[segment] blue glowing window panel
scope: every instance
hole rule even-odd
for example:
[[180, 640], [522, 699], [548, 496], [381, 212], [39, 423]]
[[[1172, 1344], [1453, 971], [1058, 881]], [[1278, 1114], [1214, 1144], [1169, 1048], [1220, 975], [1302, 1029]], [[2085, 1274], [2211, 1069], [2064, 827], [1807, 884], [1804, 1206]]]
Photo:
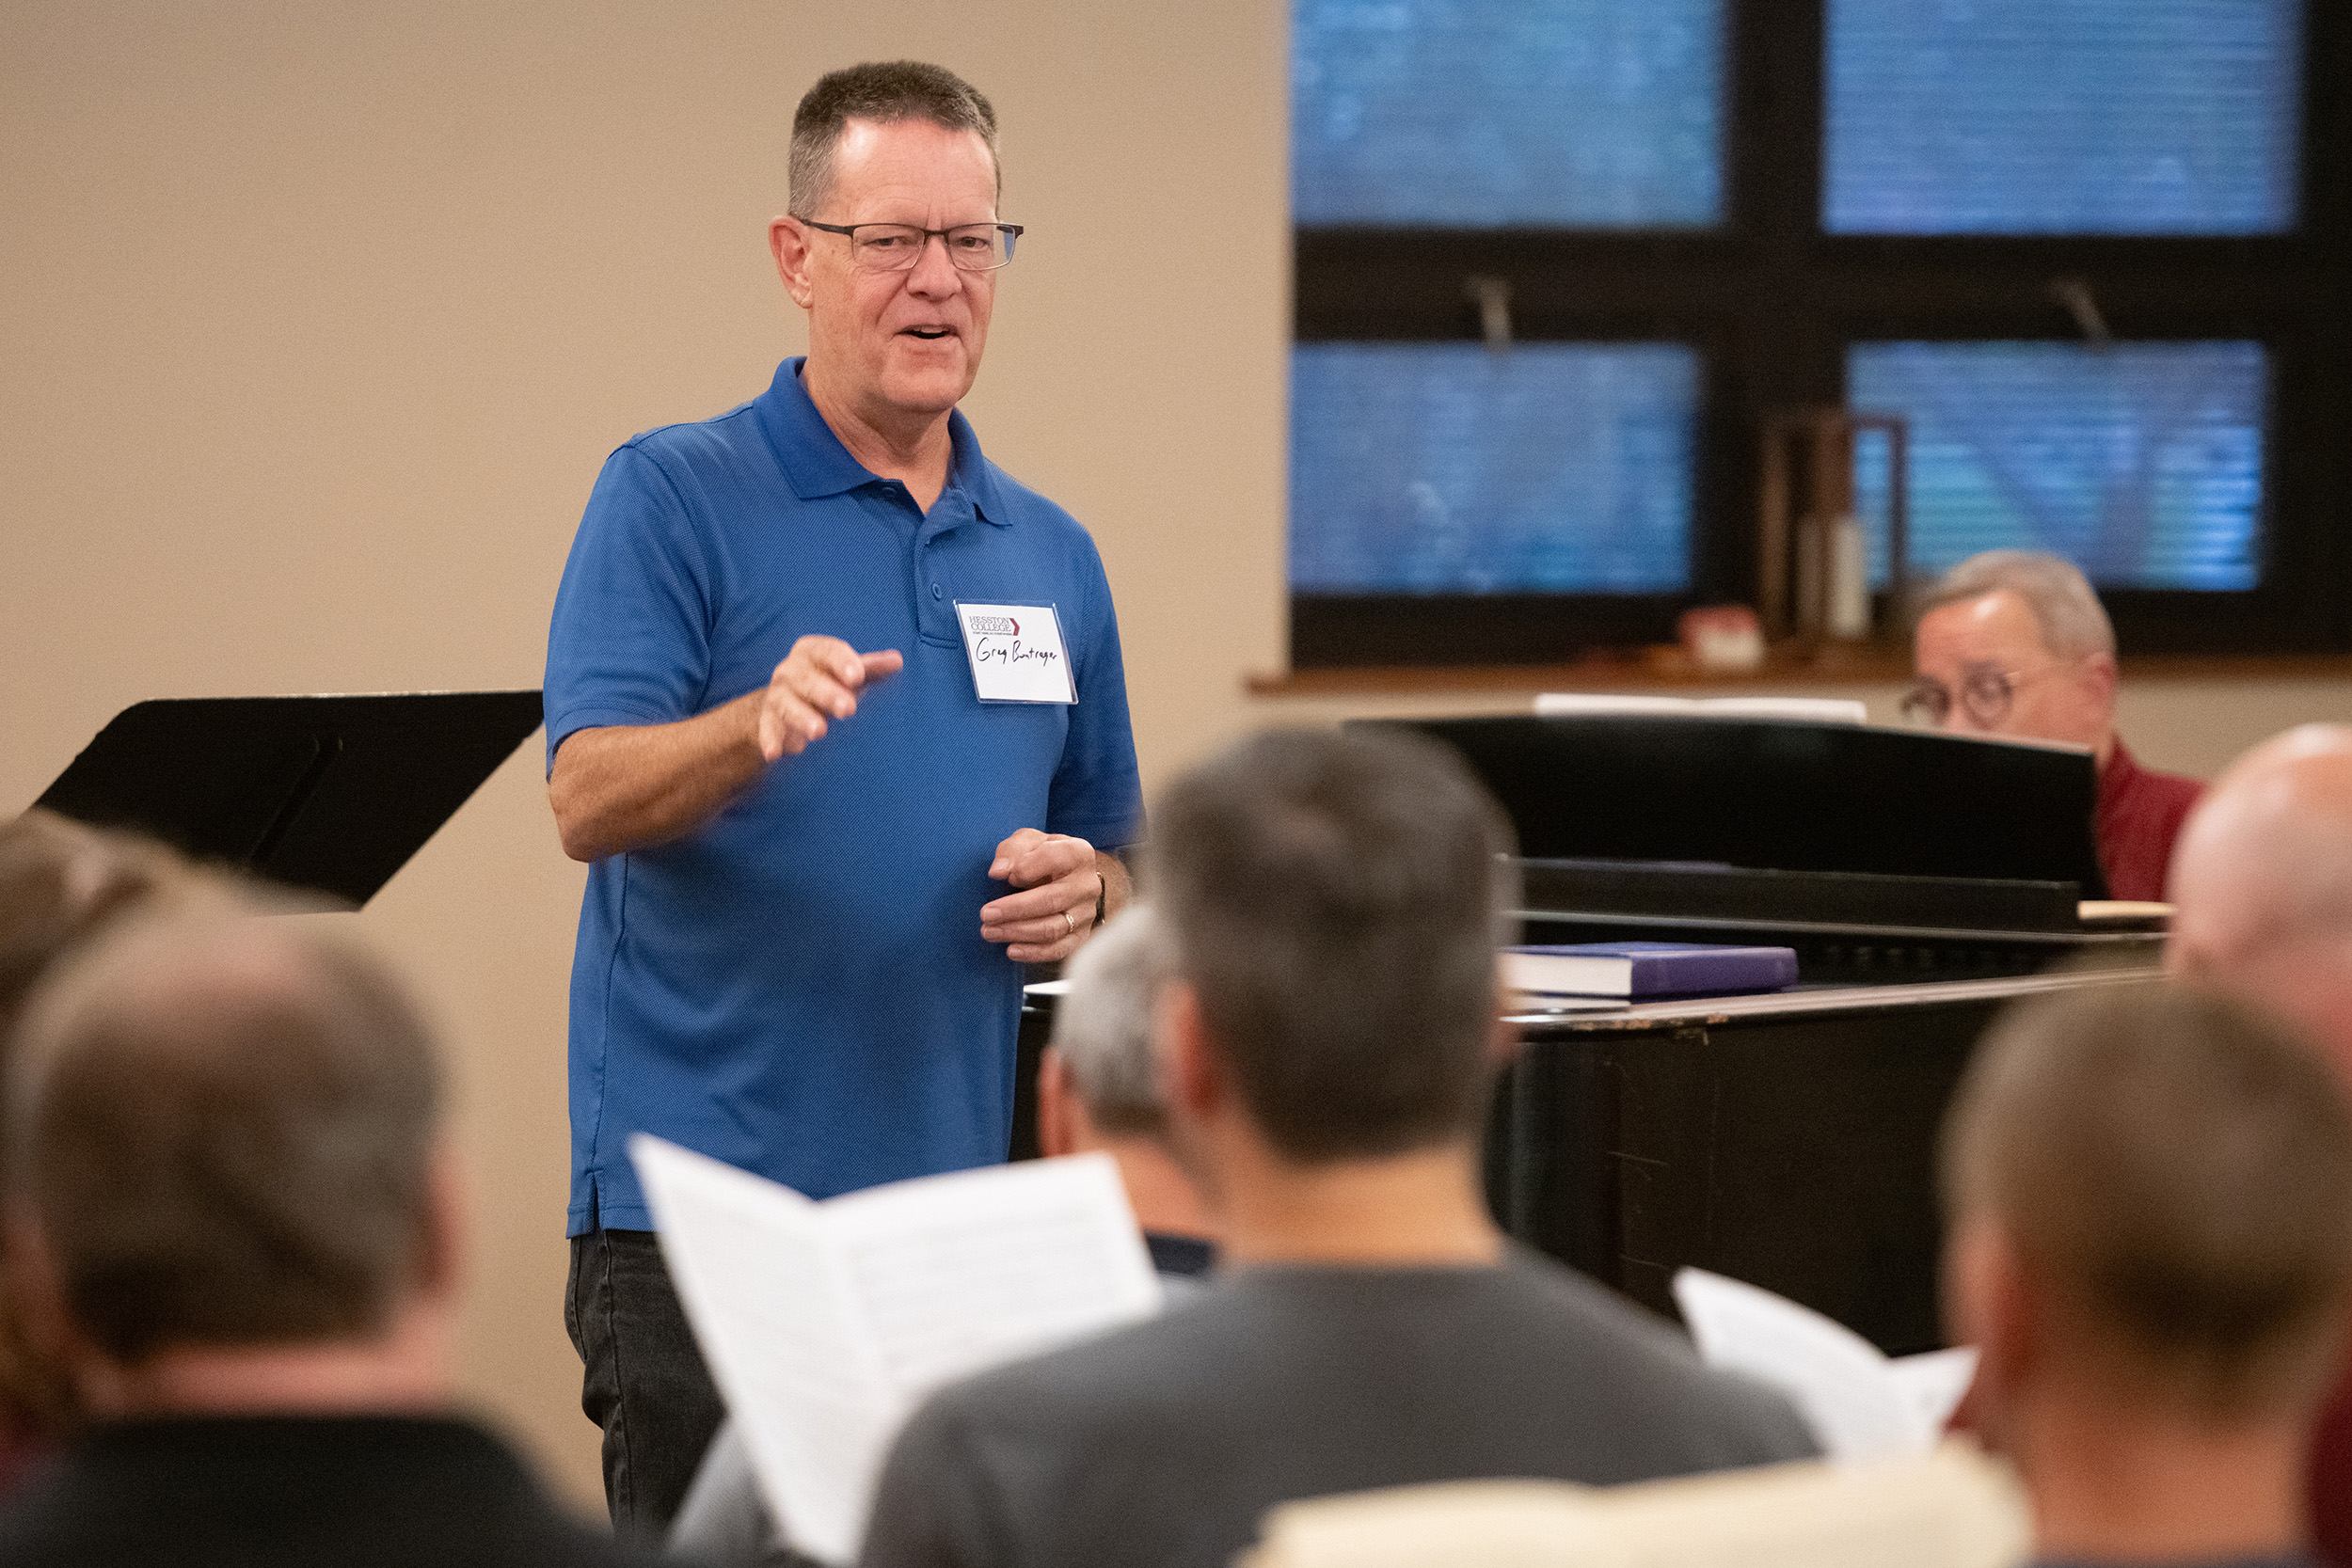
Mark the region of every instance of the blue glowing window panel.
[[1297, 224], [1454, 227], [1705, 227], [1721, 220], [1725, 0], [1295, 0], [1293, 40], [1293, 205]]
[[[2250, 341], [2122, 342], [2104, 350], [2058, 341], [1867, 342], [1849, 348], [1848, 404], [1857, 410], [1901, 413], [1911, 420], [1911, 555], [1915, 572], [1937, 572], [1980, 550], [2006, 546], [2051, 551], [2073, 561], [2101, 586], [2237, 592], [2256, 587], [2260, 574], [2263, 467], [2268, 382], [2265, 349]], [[1857, 452], [1857, 512], [1869, 524], [1885, 515], [1883, 449], [1866, 441]], [[1872, 526], [1873, 576], [1883, 582], [1883, 531]]]
[[1835, 233], [2234, 235], [2290, 231], [2298, 221], [2302, 0], [1830, 0], [1822, 226]]
[[1322, 342], [1295, 345], [1292, 359], [1290, 575], [1293, 591], [1304, 594], [1677, 593], [1687, 587], [1700, 371], [1696, 352], [1683, 345], [1520, 343], [1501, 356], [1475, 343]]

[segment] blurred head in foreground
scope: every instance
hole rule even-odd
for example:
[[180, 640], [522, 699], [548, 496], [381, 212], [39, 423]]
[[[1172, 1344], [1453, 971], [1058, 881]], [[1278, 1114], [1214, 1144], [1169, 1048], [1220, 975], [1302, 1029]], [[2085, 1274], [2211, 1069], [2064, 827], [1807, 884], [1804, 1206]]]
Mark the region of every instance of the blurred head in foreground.
[[2284, 1017], [2326, 1048], [2344, 1081], [2352, 1085], [2352, 726], [2315, 723], [2289, 731], [2248, 752], [2214, 784], [2184, 830], [2173, 863], [2172, 891], [2177, 906], [2168, 947], [2168, 964], [2175, 974], [2250, 1000]]
[[2045, 1558], [2160, 1561], [2284, 1551], [2300, 1538], [2302, 1450], [2341, 1348], [2352, 1287], [2352, 1109], [2313, 1052], [2256, 1016], [2211, 994], [2136, 985], [2078, 991], [2014, 1010], [1987, 1037], [1947, 1120], [1943, 1166], [1948, 1222], [1946, 1286], [1954, 1338], [1981, 1350], [1976, 1397], [1987, 1435], [2013, 1454], [2033, 1497]]
[[[196, 871], [171, 850], [147, 841], [89, 827], [36, 808], [0, 826], [0, 1066], [26, 1001], [44, 975], [119, 922], [157, 909], [228, 899], [227, 885]], [[25, 1342], [22, 1315], [5, 1292], [0, 1292], [0, 1451], [13, 1439], [53, 1431], [72, 1421], [75, 1403], [63, 1375]]]
[[414, 1408], [442, 1398], [455, 1233], [454, 1203], [435, 1150], [438, 1083], [426, 1030], [380, 964], [303, 921], [214, 912], [131, 922], [65, 965], [31, 999], [8, 1066], [6, 1149], [10, 1265], [34, 1325], [96, 1417], [167, 1412]]
[[1153, 1015], [1158, 990], [1169, 973], [1168, 943], [1162, 924], [1151, 906], [1136, 902], [1118, 914], [1065, 967], [1069, 989], [1056, 1009], [1052, 1039], [1040, 1061], [1039, 1090], [1040, 1147], [1049, 1156], [1103, 1149], [1118, 1163], [1140, 1227], [1152, 1236], [1205, 1237], [1213, 1228], [1190, 1182], [1171, 1157], [1153, 1048]]
[[1174, 978], [1162, 990], [1160, 1032], [1171, 1129], [1196, 1176], [1229, 1200], [1238, 1184], [1264, 1176], [1434, 1155], [1447, 1169], [1467, 1160], [1483, 1120], [1500, 1052], [1494, 945], [1512, 897], [1511, 832], [1492, 800], [1454, 753], [1422, 737], [1395, 732], [1289, 729], [1242, 740], [1185, 774], [1163, 796], [1153, 818], [1152, 898], [1173, 939]]

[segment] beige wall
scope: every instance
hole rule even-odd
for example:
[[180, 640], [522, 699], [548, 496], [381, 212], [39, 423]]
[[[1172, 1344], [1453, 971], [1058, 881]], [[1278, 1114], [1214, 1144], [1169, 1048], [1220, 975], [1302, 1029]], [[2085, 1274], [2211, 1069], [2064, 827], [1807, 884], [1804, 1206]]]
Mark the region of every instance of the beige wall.
[[[141, 697], [536, 685], [548, 604], [580, 505], [603, 454], [637, 429], [713, 413], [756, 392], [800, 335], [763, 252], [793, 99], [820, 70], [859, 58], [921, 55], [962, 70], [993, 95], [1005, 122], [1006, 214], [1033, 230], [1002, 291], [988, 367], [969, 407], [992, 453], [1094, 529], [1118, 592], [1147, 782], [1246, 723], [1281, 717], [1323, 720], [1390, 705], [1247, 702], [1239, 676], [1279, 664], [1286, 267], [1283, 0], [1067, 6], [929, 0], [608, 0], [151, 1], [15, 0], [0, 20], [0, 811], [27, 802], [108, 715]], [[563, 1335], [564, 992], [580, 872], [558, 853], [529, 748], [359, 917], [410, 968], [454, 1044], [461, 1138], [477, 1179], [477, 1286], [465, 1351], [466, 1384], [580, 1498], [596, 1497], [595, 1433], [576, 1413], [577, 1366]], [[2201, 771], [2291, 719], [2348, 710], [2340, 686], [2134, 692], [2125, 722], [2149, 761]]]
[[[550, 595], [581, 504], [603, 455], [635, 430], [716, 412], [757, 392], [801, 335], [765, 255], [792, 103], [819, 71], [861, 58], [926, 55], [966, 72], [994, 98], [1005, 126], [1006, 214], [1032, 230], [1001, 295], [988, 366], [970, 409], [992, 453], [1094, 527], [1120, 593], [1145, 754], [1155, 773], [1234, 723], [1237, 673], [1279, 652], [1281, 373], [1287, 314], [1279, 0], [1078, 6], [789, 0], [521, 3], [18, 0], [0, 16], [0, 811], [26, 803], [114, 710], [145, 696], [536, 686]], [[360, 918], [409, 965], [455, 1045], [462, 1137], [477, 1179], [480, 1232], [466, 1380], [580, 1497], [595, 1496], [595, 1434], [577, 1412], [577, 1365], [560, 1324], [564, 1183], [564, 995], [581, 872], [557, 851], [532, 749], [510, 763]]]

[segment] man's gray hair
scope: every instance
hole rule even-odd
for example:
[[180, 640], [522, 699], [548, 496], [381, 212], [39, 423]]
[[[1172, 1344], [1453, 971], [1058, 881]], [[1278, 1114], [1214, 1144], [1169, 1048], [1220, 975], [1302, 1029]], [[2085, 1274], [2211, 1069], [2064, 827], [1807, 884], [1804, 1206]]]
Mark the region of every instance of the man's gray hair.
[[1165, 1112], [1159, 1090], [1152, 1041], [1153, 1005], [1159, 989], [1171, 971], [1165, 932], [1152, 908], [1138, 902], [1115, 918], [1073, 958], [1066, 974], [1070, 989], [1057, 1008], [1052, 1039], [1090, 1117], [1104, 1133], [1155, 1133], [1164, 1127]]
[[802, 99], [796, 110], [789, 155], [787, 212], [803, 220], [816, 220], [830, 196], [835, 150], [850, 119], [887, 124], [916, 119], [950, 131], [980, 135], [994, 165], [998, 156], [997, 123], [992, 104], [978, 90], [945, 68], [922, 62], [903, 60], [855, 65], [825, 74]]
[[2060, 658], [2078, 659], [2096, 654], [2114, 655], [2116, 646], [2111, 622], [2088, 578], [2074, 563], [2050, 553], [2011, 549], [1996, 549], [1979, 553], [1951, 567], [1926, 594], [1915, 608], [1918, 617], [1946, 606], [2005, 591], [2016, 594], [2034, 614], [2046, 648]]

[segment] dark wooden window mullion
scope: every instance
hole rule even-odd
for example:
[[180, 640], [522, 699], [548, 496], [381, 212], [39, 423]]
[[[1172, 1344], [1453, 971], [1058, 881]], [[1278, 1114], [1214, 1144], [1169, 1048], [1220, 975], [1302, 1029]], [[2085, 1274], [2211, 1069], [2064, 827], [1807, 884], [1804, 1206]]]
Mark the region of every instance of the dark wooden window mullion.
[[2142, 651], [2284, 651], [2352, 647], [2352, 136], [2346, 129], [2352, 8], [2312, 5], [2307, 32], [2306, 225], [2296, 236], [2236, 239], [1858, 237], [1820, 232], [1825, 0], [1732, 0], [1724, 225], [1716, 230], [1644, 232], [1301, 230], [1296, 236], [1295, 334], [1299, 341], [1475, 339], [1479, 325], [1463, 280], [1484, 274], [1510, 281], [1515, 334], [1530, 341], [1671, 340], [1692, 344], [1704, 362], [1689, 596], [1510, 595], [1293, 595], [1295, 664], [1469, 663], [1558, 659], [1582, 647], [1661, 637], [1684, 602], [1749, 598], [1754, 589], [1757, 429], [1768, 408], [1843, 402], [1847, 343], [1874, 338], [2080, 340], [2050, 285], [2058, 277], [2086, 280], [2118, 338], [2259, 338], [2271, 351], [2274, 402], [2265, 461], [2266, 580], [2254, 594], [2115, 593], [2110, 602], [2127, 646]]

